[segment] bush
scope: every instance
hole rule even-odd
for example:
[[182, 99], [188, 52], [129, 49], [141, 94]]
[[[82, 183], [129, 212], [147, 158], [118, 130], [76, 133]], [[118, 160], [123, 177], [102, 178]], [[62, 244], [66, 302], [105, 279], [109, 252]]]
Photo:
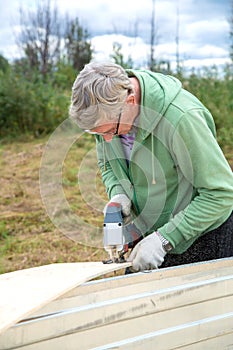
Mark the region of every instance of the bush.
[[205, 68], [201, 75], [196, 74], [192, 74], [188, 79], [183, 79], [184, 87], [200, 99], [200, 100], [211, 112], [216, 124], [218, 140], [221, 146], [228, 146], [233, 147], [233, 140], [232, 136], [233, 132], [233, 83], [232, 76], [227, 73], [222, 77], [215, 66], [211, 69]]
[[19, 74], [15, 75], [12, 69], [9, 73], [5, 73], [0, 72], [0, 137], [11, 136], [16, 136], [23, 133], [28, 133], [37, 136], [41, 134], [45, 134], [50, 132], [65, 119], [67, 118], [67, 113], [69, 102], [68, 94], [58, 88], [55, 89], [50, 82], [44, 83], [40, 78], [28, 80], [22, 75]]
[[[42, 134], [47, 134], [54, 130], [61, 122], [67, 118], [72, 85], [77, 73], [71, 66], [61, 62], [53, 73], [48, 77], [46, 82], [42, 80], [41, 75], [37, 72], [28, 71], [25, 67], [25, 62], [21, 61], [21, 65], [7, 66], [4, 60], [2, 66], [8, 69], [0, 69], [0, 137], [17, 137], [26, 133], [34, 136], [38, 136]], [[195, 72], [187, 78], [179, 76], [182, 81], [185, 88], [198, 97], [211, 112], [216, 123], [218, 139], [221, 146], [233, 148], [233, 82], [233, 74], [232, 67], [226, 67], [224, 73], [220, 75], [216, 67], [210, 69], [205, 68], [197, 73]]]

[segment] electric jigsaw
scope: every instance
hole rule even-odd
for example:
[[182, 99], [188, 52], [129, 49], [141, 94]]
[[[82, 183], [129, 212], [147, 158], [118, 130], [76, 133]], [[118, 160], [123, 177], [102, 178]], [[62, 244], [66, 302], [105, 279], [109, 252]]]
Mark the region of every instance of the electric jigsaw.
[[110, 202], [107, 206], [105, 213], [104, 220], [103, 228], [104, 238], [104, 247], [109, 255], [109, 259], [102, 262], [106, 264], [109, 263], [118, 263], [125, 262], [125, 254], [130, 250], [128, 249], [133, 249], [136, 244], [143, 238], [140, 232], [137, 228], [133, 222], [128, 223], [124, 223], [124, 219], [122, 213], [122, 208], [120, 204], [115, 202]]

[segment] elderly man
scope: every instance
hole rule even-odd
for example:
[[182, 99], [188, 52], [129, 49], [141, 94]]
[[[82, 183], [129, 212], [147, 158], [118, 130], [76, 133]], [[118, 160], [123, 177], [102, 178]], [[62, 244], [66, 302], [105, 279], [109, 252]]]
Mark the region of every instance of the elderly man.
[[120, 66], [113, 63], [92, 63], [87, 64], [74, 82], [70, 110], [70, 115], [78, 124], [80, 128], [96, 136], [98, 163], [101, 170], [103, 182], [110, 200], [121, 204], [124, 216], [133, 216], [134, 222], [144, 237], [133, 250], [129, 258], [135, 271], [151, 269], [233, 256], [233, 174], [216, 140], [214, 121], [208, 109], [194, 96], [182, 88], [181, 82], [174, 77], [152, 72], [147, 70], [125, 70]]

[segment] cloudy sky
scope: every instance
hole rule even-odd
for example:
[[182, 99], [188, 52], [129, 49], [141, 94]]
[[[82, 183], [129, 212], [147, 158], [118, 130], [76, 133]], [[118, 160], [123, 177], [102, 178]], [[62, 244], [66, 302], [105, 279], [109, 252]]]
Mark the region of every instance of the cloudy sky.
[[[229, 21], [231, 10], [231, 0], [155, 0], [155, 17], [157, 37], [157, 42], [154, 53], [160, 58], [170, 60], [175, 67], [176, 55], [177, 17], [179, 19], [179, 56], [183, 66], [192, 67], [209, 66], [213, 64], [221, 65], [229, 61]], [[114, 41], [121, 43], [125, 60], [129, 56], [141, 66], [145, 66], [148, 60], [150, 49], [150, 25], [152, 9], [152, 0], [137, 1], [133, 0], [56, 0], [57, 7], [61, 15], [67, 13], [72, 17], [78, 17], [81, 23], [90, 33], [93, 47], [95, 51], [95, 59], [107, 59], [112, 52], [112, 45]], [[14, 44], [14, 34], [18, 29], [18, 9], [21, 3], [25, 9], [31, 9], [35, 6], [36, 0], [0, 0], [0, 53], [10, 59], [16, 57], [17, 53]]]

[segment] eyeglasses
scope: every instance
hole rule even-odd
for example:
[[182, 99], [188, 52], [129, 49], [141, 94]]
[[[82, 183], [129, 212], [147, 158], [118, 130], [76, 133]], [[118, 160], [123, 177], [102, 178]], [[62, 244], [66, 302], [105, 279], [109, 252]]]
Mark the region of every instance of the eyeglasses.
[[99, 135], [103, 136], [104, 135], [110, 135], [114, 136], [118, 135], [120, 123], [121, 118], [122, 114], [122, 112], [119, 113], [119, 114], [117, 123], [116, 128], [114, 132], [110, 132], [112, 131], [110, 130], [106, 132], [93, 132], [90, 130], [86, 130], [84, 131], [90, 134]]
[[118, 118], [118, 120], [115, 132], [113, 135], [118, 135], [118, 134], [120, 123], [122, 112], [120, 112]]

